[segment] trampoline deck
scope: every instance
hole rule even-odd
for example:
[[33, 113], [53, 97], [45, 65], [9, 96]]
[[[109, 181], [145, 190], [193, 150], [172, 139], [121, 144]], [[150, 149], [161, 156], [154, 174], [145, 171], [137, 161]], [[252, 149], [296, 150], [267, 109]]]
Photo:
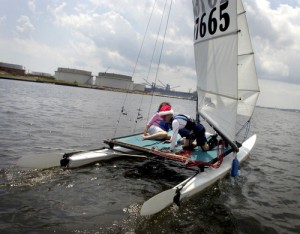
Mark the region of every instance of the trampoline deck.
[[[204, 152], [198, 147], [191, 151], [190, 151], [188, 155], [178, 155], [179, 151], [183, 149], [181, 145], [175, 147], [174, 153], [167, 152], [166, 149], [170, 148], [170, 144], [163, 141], [157, 140], [142, 140], [142, 134], [135, 134], [133, 135], [111, 139], [103, 141], [107, 144], [112, 148], [114, 145], [119, 146], [141, 152], [155, 155], [160, 156], [174, 160], [178, 161], [187, 162], [187, 161], [209, 163], [213, 163], [217, 161], [218, 153], [216, 147], [212, 150]], [[229, 145], [224, 151], [224, 156], [232, 152], [232, 151]], [[207, 134], [207, 139], [209, 140], [211, 134]]]

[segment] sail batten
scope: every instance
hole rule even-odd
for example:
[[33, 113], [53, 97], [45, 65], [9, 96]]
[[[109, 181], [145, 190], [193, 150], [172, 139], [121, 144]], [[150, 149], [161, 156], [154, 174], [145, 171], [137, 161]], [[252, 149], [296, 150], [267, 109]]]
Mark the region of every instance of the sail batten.
[[213, 1], [193, 0], [194, 14], [194, 49], [197, 78], [197, 90], [199, 99], [198, 106], [201, 117], [202, 116], [230, 142], [234, 145], [236, 135], [237, 121], [237, 116], [242, 115], [251, 118], [258, 96], [259, 91], [255, 67], [254, 57], [244, 8], [241, 0], [229, 0], [231, 1], [217, 0]]
[[[239, 91], [244, 91], [257, 92], [257, 90], [251, 89], [239, 89]], [[239, 98], [239, 100], [240, 100], [240, 99]]]
[[254, 55], [254, 52], [248, 52], [250, 53], [240, 54], [238, 56], [253, 55]]
[[209, 38], [205, 40], [195, 42], [194, 45], [205, 42], [205, 41], [210, 40], [211, 40], [223, 37], [229, 36], [233, 34], [236, 34], [240, 32], [239, 30], [231, 32], [230, 32], [226, 34], [213, 37]]
[[200, 88], [199, 87], [199, 91], [200, 91], [211, 94], [222, 97], [228, 98], [229, 99], [238, 100], [239, 98], [231, 96], [226, 95], [219, 93], [213, 92], [208, 90], [204, 90]]

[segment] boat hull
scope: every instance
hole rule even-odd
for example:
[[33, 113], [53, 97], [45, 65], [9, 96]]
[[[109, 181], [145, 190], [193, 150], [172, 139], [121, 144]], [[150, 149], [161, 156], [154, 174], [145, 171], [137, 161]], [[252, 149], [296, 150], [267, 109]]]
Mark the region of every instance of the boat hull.
[[[174, 198], [177, 203], [190, 197], [200, 192], [204, 189], [211, 185], [226, 175], [230, 171], [232, 162], [234, 158], [232, 153], [224, 157], [222, 165], [218, 168], [211, 168], [213, 167], [206, 168], [204, 172], [201, 172], [195, 176], [190, 177], [181, 183], [172, 188], [154, 196], [144, 203], [140, 211], [141, 215], [152, 215], [164, 209], [173, 204]], [[256, 135], [254, 135], [245, 141], [239, 149], [239, 151], [237, 154], [237, 158], [241, 163], [247, 158], [250, 152], [254, 146], [256, 141]], [[179, 190], [180, 194], [177, 194]]]
[[[120, 157], [128, 156], [129, 157], [139, 157], [138, 155], [132, 155], [136, 152], [131, 149], [124, 148], [124, 147], [117, 146], [113, 148], [115, 149], [106, 148], [85, 152], [76, 153], [66, 158], [62, 158], [61, 165], [70, 168], [75, 168], [84, 166], [95, 163], [100, 161], [109, 160]], [[232, 157], [229, 156], [233, 154], [231, 154], [224, 158], [221, 167], [217, 169], [209, 168], [204, 172], [195, 177], [192, 181], [189, 182], [190, 186], [191, 192], [186, 191], [186, 195], [193, 195], [193, 182], [194, 184], [196, 179], [201, 181], [200, 177], [205, 177], [204, 174], [212, 175], [218, 179], [224, 175], [221, 173], [226, 173], [231, 167], [231, 162]], [[237, 157], [240, 162], [244, 160], [254, 145], [256, 138], [256, 134], [244, 142], [237, 155]], [[201, 187], [207, 182], [203, 181], [204, 182], [200, 182]], [[62, 161], [67, 160], [63, 165]], [[182, 192], [183, 192], [187, 189], [183, 189]], [[197, 188], [199, 185], [196, 185]], [[144, 157], [141, 155], [140, 157]]]
[[[232, 153], [223, 158], [223, 162], [219, 168], [212, 168], [214, 167], [205, 168], [205, 171], [187, 179], [173, 188], [163, 192], [153, 197], [143, 204], [141, 211], [141, 215], [151, 215], [156, 213], [171, 205], [175, 197], [176, 197], [177, 202], [187, 199], [203, 190], [225, 176], [230, 170], [232, 165], [232, 161], [235, 157]], [[133, 155], [133, 150], [117, 146], [113, 149], [109, 149], [105, 148], [88, 152], [82, 152], [71, 155], [67, 159], [68, 161], [67, 168], [75, 168], [94, 163], [99, 161], [108, 160], [115, 158], [124, 156], [137, 157], [146, 157], [141, 155]], [[236, 155], [239, 162], [243, 162], [248, 156], [255, 144], [256, 140], [256, 135], [254, 135], [246, 140], [239, 149], [239, 151]], [[178, 196], [178, 188], [180, 191], [180, 196]]]
[[[232, 153], [225, 157], [222, 164], [219, 168], [215, 168], [209, 167], [204, 172], [200, 173], [189, 181], [182, 189], [180, 192], [181, 196], [180, 195], [180, 200], [187, 198], [194, 195], [198, 193], [207, 187], [211, 185], [219, 179], [224, 177], [231, 169], [232, 161], [234, 158]], [[254, 146], [256, 141], [256, 135], [254, 135], [245, 141], [239, 149], [239, 151], [237, 154], [237, 158], [239, 162], [243, 162], [248, 156], [250, 152]], [[174, 192], [174, 196], [175, 196], [177, 188], [185, 184], [187, 180], [186, 180], [173, 188]]]
[[66, 159], [61, 159], [61, 164], [63, 167], [62, 162], [63, 160], [67, 160], [67, 164], [66, 162], [65, 165], [67, 168], [75, 168], [84, 166], [95, 163], [100, 161], [109, 160], [119, 157], [130, 156], [132, 156], [128, 153], [132, 152], [132, 150], [120, 147], [116, 147], [113, 149], [105, 148], [97, 150], [95, 150], [87, 152], [80, 152], [67, 157]]

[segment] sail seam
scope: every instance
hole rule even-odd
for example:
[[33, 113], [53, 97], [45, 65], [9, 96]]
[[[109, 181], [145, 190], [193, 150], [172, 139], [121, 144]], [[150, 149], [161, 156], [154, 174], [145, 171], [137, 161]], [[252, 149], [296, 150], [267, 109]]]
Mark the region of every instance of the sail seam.
[[235, 100], [239, 100], [239, 99], [234, 97], [222, 94], [217, 93], [210, 91], [208, 91], [201, 89], [198, 90], [200, 91], [211, 94], [218, 96], [224, 97], [227, 98]]
[[227, 33], [228, 34], [223, 34], [218, 36], [212, 37], [199, 41], [195, 42], [194, 45], [198, 45], [197, 44], [205, 42], [211, 40], [220, 38], [229, 36], [234, 34], [238, 34], [236, 33], [240, 32], [240, 30], [235, 30], [235, 31]]

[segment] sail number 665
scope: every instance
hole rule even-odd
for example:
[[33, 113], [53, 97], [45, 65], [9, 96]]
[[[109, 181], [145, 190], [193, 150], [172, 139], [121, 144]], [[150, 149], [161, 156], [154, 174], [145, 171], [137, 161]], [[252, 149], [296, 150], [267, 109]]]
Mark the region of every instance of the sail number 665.
[[[203, 13], [201, 17], [199, 23], [199, 17], [196, 19], [195, 24], [194, 33], [195, 39], [197, 41], [199, 34], [201, 38], [205, 37], [207, 30], [210, 35], [214, 35], [216, 32], [218, 28], [218, 22], [217, 18], [215, 18], [214, 14], [217, 9], [215, 6], [214, 8], [212, 8], [209, 14], [207, 23], [205, 22], [206, 20], [207, 14]], [[219, 25], [219, 29], [222, 33], [223, 32], [227, 30], [230, 24], [230, 17], [228, 13], [224, 12], [228, 6], [228, 1], [224, 2], [221, 6], [220, 4], [220, 10], [219, 19], [220, 23], [223, 19], [225, 21]]]

